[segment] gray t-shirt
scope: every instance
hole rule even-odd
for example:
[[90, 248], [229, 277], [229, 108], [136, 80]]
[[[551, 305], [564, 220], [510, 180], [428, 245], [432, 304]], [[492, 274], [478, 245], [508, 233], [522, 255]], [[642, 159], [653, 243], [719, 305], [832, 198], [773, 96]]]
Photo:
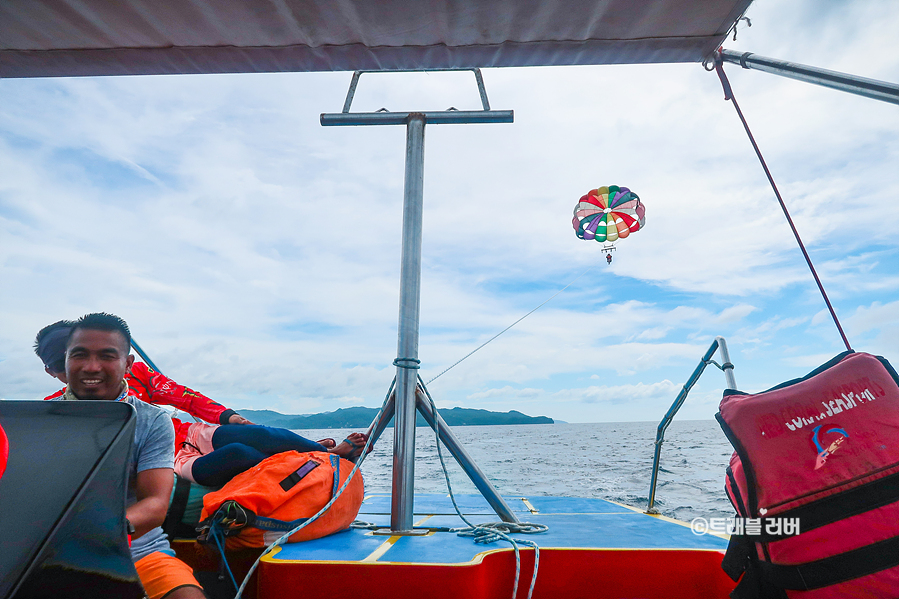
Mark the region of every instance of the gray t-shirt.
[[[126, 506], [136, 503], [136, 475], [146, 470], [161, 468], [173, 469], [175, 435], [172, 420], [164, 410], [129, 395], [125, 400], [135, 408], [137, 417], [132, 458], [129, 470]], [[131, 548], [132, 558], [135, 562], [149, 554], [158, 551], [171, 552], [169, 543], [161, 527], [156, 527], [132, 542]]]

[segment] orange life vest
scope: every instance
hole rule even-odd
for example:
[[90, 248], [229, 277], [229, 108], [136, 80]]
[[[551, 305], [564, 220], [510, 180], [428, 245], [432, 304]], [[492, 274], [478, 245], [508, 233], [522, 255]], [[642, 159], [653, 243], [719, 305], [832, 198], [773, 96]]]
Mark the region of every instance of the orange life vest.
[[[326, 452], [302, 452], [290, 451], [271, 456], [252, 468], [236, 476], [221, 489], [207, 494], [203, 501], [204, 505], [200, 518], [200, 541], [205, 540], [215, 526], [227, 537], [226, 547], [231, 548], [267, 546], [320, 511], [335, 495], [354, 467], [353, 463]], [[322, 537], [346, 529], [355, 520], [363, 500], [364, 486], [361, 474], [358, 470], [343, 492], [329, 509], [310, 524], [291, 536], [288, 542], [299, 542]]]

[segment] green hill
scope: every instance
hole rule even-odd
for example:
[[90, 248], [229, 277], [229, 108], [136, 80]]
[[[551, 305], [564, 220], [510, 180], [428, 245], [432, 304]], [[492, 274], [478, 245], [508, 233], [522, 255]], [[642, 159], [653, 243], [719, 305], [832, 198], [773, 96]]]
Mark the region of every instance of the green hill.
[[[378, 409], [361, 407], [342, 408], [335, 411], [308, 415], [287, 415], [268, 410], [239, 410], [240, 414], [257, 424], [292, 429], [315, 429], [348, 428], [363, 429], [368, 427], [377, 414]], [[532, 417], [517, 411], [501, 412], [456, 407], [456, 408], [440, 410], [440, 413], [449, 426], [490, 425], [545, 424], [554, 424], [553, 419], [543, 416]], [[416, 426], [428, 426], [423, 418], [418, 414]]]

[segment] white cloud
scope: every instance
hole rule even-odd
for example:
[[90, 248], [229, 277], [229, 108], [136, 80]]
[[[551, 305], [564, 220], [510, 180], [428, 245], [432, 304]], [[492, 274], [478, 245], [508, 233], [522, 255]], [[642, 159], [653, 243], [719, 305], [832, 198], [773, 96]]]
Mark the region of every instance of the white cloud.
[[[395, 369], [404, 139], [402, 127], [320, 128], [318, 113], [340, 110], [349, 80], [347, 72], [272, 75], [0, 81], [0, 319], [0, 397], [38, 396], [56, 390], [29, 349], [35, 332], [49, 322], [95, 310], [119, 312], [160, 367], [176, 379], [235, 405], [304, 413], [351, 403], [380, 404]], [[558, 392], [580, 406], [616, 407], [609, 399], [617, 392], [626, 406], [667, 393], [656, 381], [685, 380], [715, 335], [725, 335], [746, 388], [766, 387], [770, 378], [812, 365], [838, 341], [782, 214], [717, 78], [694, 64], [487, 70], [484, 74], [493, 107], [515, 109], [516, 124], [427, 128], [420, 354], [425, 378], [434, 376], [581, 275], [565, 292], [432, 384], [441, 405], [518, 400], [545, 414], [562, 404]], [[727, 73], [848, 334], [864, 349], [897, 353], [899, 186], [899, 113], [891, 106], [728, 65]], [[797, 3], [754, 3], [749, 12], [754, 24], [725, 46], [892, 81], [899, 80], [899, 60], [889, 51], [899, 20], [899, 7], [875, 2], [824, 6], [810, 0]], [[609, 267], [596, 244], [576, 240], [569, 225], [576, 198], [594, 186], [628, 184], [647, 204], [647, 227], [619, 244]], [[358, 91], [357, 109], [476, 107], [479, 101], [469, 72], [425, 75], [365, 75]], [[564, 414], [568, 419], [632, 418], [644, 414], [613, 411]]]
[[601, 386], [594, 386], [583, 388], [563, 390], [555, 393], [554, 397], [560, 400], [579, 401], [586, 403], [608, 402], [623, 403], [638, 401], [672, 399], [676, 396], [679, 390], [675, 384], [668, 380], [664, 380], [656, 383], [648, 384], [639, 383], [635, 385]]

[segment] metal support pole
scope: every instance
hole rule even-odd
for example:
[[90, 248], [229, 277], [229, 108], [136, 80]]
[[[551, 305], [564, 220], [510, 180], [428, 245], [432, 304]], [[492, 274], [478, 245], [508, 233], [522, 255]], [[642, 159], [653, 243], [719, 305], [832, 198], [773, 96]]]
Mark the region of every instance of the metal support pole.
[[131, 342], [131, 346], [142, 359], [145, 363], [158, 373], [162, 374], [159, 369], [137, 343], [132, 336]]
[[407, 122], [402, 259], [400, 295], [397, 369], [396, 376], [395, 431], [391, 517], [391, 531], [400, 533], [413, 531], [414, 473], [416, 402], [415, 392], [417, 384], [419, 335], [423, 193], [424, 147], [425, 117], [419, 113], [411, 113]]
[[479, 68], [472, 69], [473, 70], [478, 88], [483, 110], [486, 111], [490, 111], [489, 101], [487, 95], [483, 79], [481, 72]]
[[719, 351], [722, 361], [721, 368], [724, 373], [726, 381], [727, 389], [737, 390], [737, 388], [733, 371], [734, 367], [730, 360], [729, 353], [725, 339], [719, 335], [715, 340], [719, 347]]
[[390, 421], [395, 416], [395, 401], [396, 397], [395, 392], [391, 392], [384, 406], [382, 415], [376, 426], [374, 420], [367, 430], [366, 434], [371, 440], [371, 445], [374, 446], [387, 427]]
[[[320, 116], [322, 126], [383, 125], [407, 125], [401, 282], [398, 336], [398, 355], [393, 364], [398, 367], [395, 382], [378, 425], [369, 427], [369, 436], [376, 440], [383, 433], [392, 416], [394, 420], [394, 448], [390, 534], [413, 534], [414, 463], [417, 371], [420, 363], [418, 356], [420, 302], [424, 150], [424, 130], [426, 124], [511, 123], [514, 119], [514, 111], [491, 111], [479, 69], [461, 69], [474, 71], [483, 110], [463, 111], [452, 109], [439, 112], [390, 112], [385, 109], [372, 113], [354, 113], [350, 111], [359, 80], [364, 71], [355, 71], [341, 113], [325, 113]], [[494, 507], [503, 520], [516, 521], [514, 516], [486, 479], [463, 450], [456, 458], [470, 463], [474, 470], [463, 467], [470, 476], [479, 476], [490, 488], [482, 492], [487, 496], [491, 490], [501, 504]], [[443, 422], [440, 433], [457, 445], [455, 438]], [[487, 498], [493, 505], [498, 500]]]
[[722, 363], [720, 367], [724, 373], [728, 389], [737, 389], [733, 372], [734, 367], [730, 360], [724, 337], [717, 336], [712, 343], [667, 412], [658, 426], [655, 447], [647, 513], [656, 515], [659, 511], [654, 509], [654, 502], [660, 464], [660, 458], [665, 432], [676, 414], [685, 401], [688, 394], [700, 377], [709, 363], [712, 363], [712, 357], [720, 348]]
[[438, 412], [433, 411], [430, 400], [419, 387], [417, 394], [417, 408], [431, 428], [439, 433], [440, 440], [453, 456], [466, 474], [501, 519], [505, 522], [520, 523], [520, 521], [467, 452]]
[[722, 49], [721, 54], [722, 61], [740, 65], [745, 69], [759, 70], [778, 75], [890, 103], [899, 104], [899, 85], [891, 83], [852, 75], [810, 66], [756, 55], [750, 52], [743, 53]]

